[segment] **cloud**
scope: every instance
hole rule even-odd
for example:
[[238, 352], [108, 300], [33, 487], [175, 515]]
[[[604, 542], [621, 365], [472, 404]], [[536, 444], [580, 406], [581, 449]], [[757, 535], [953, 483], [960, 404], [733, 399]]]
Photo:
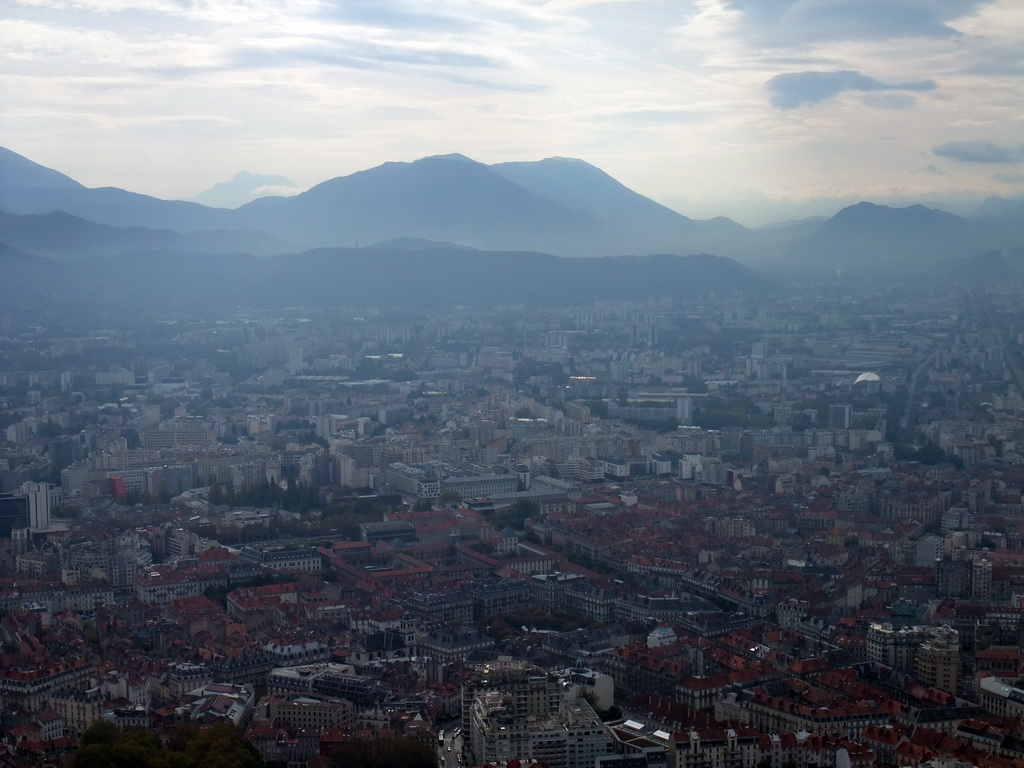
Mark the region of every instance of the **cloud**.
[[993, 180], [1007, 184], [1024, 184], [1024, 174], [1016, 172], [998, 172], [993, 175]]
[[[1024, 171], [1024, 164], [955, 164], [932, 152], [932, 147], [963, 138], [989, 138], [1006, 144], [1024, 139], [983, 126], [1006, 125], [1024, 113], [1021, 91], [1012, 77], [1024, 71], [1020, 0], [552, 0], [60, 0], [9, 0], [0, 16], [0, 117], [7, 144], [94, 186], [113, 184], [165, 196], [190, 194], [242, 168], [274, 165], [308, 187], [324, 179], [326, 157], [333, 176], [391, 160], [457, 150], [485, 161], [524, 160], [543, 155], [585, 155], [633, 188], [653, 197], [684, 194], [700, 201], [714, 185], [714, 200], [728, 200], [728, 190], [760, 185], [771, 197], [856, 194], [857, 200], [899, 185], [928, 192], [961, 186], [991, 191], [994, 171]], [[122, 150], [127, 144], [154, 160], [146, 172]], [[707, 216], [731, 212], [703, 207]]]
[[959, 32], [948, 23], [973, 13], [994, 0], [723, 0], [725, 7], [741, 14], [740, 25], [749, 36], [789, 45], [841, 40], [888, 40], [898, 38], [944, 38], [957, 36]]
[[863, 97], [862, 101], [866, 105], [882, 109], [906, 109], [912, 107], [918, 103], [915, 97], [905, 93], [886, 92], [884, 93], [871, 93]]
[[965, 71], [972, 74], [999, 77], [1015, 77], [1024, 74], [1024, 50], [1019, 43], [1019, 39], [1009, 43], [1003, 43], [987, 40], [985, 44], [973, 52], [974, 62], [967, 67]]
[[822, 102], [845, 91], [924, 91], [936, 89], [936, 84], [930, 80], [893, 84], [886, 83], [852, 70], [844, 70], [832, 72], [813, 72], [785, 73], [774, 76], [765, 85], [768, 92], [768, 100], [773, 106], [784, 110]]
[[232, 54], [231, 61], [234, 65], [254, 69], [284, 66], [303, 66], [309, 64], [358, 69], [386, 69], [396, 66], [413, 66], [498, 69], [505, 67], [505, 63], [494, 57], [474, 51], [459, 50], [435, 44], [427, 44], [346, 40], [342, 39], [324, 40], [306, 40], [277, 47], [247, 47]]
[[443, 74], [438, 76], [452, 83], [506, 93], [533, 94], [543, 93], [549, 90], [549, 86], [545, 84], [532, 82], [520, 83], [511, 82], [505, 83], [490, 79], [463, 76], [458, 74]]
[[328, 19], [366, 27], [408, 31], [463, 32], [472, 28], [468, 20], [449, 13], [426, 13], [405, 3], [392, 0], [341, 0], [337, 2], [328, 2], [319, 7], [316, 15]]
[[936, 146], [931, 151], [937, 156], [965, 163], [987, 163], [998, 164], [1024, 162], [1024, 144], [1016, 145], [1003, 145], [984, 140], [970, 140], [966, 141], [955, 141]]
[[590, 116], [590, 120], [606, 122], [618, 122], [642, 125], [672, 125], [701, 122], [711, 117], [709, 112], [687, 106], [658, 105], [650, 104], [623, 104], [623, 105], [597, 110]]

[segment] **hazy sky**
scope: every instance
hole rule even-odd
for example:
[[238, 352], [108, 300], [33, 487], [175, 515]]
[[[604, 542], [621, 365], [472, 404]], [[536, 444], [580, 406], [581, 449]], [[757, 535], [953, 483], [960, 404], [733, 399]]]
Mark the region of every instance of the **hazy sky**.
[[839, 201], [951, 200], [972, 196], [1024, 194], [1024, 7], [1020, 0], [686, 0], [616, 2], [570, 0], [4, 0], [0, 20], [0, 144], [91, 186], [113, 185], [162, 197], [189, 197], [242, 170], [287, 175], [302, 187], [389, 161], [457, 151], [487, 163], [561, 155], [586, 159], [638, 191], [691, 216], [729, 215], [746, 224], [817, 210], [799, 204], [824, 197], [820, 210], [834, 209]]

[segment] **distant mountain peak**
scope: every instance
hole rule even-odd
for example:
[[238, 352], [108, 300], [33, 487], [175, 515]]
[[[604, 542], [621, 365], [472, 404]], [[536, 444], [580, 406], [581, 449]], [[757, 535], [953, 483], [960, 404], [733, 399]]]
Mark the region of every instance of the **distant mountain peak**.
[[510, 161], [489, 166], [495, 169], [511, 167], [528, 167], [536, 169], [561, 169], [565, 170], [574, 169], [592, 171], [607, 175], [603, 170], [581, 159], [561, 156], [554, 156], [535, 161]]
[[469, 246], [456, 243], [429, 240], [424, 238], [406, 237], [398, 237], [365, 246], [362, 249], [381, 250], [426, 251], [443, 249], [450, 250], [477, 250]]
[[230, 180], [233, 182], [246, 182], [275, 183], [294, 185], [294, 182], [284, 176], [276, 175], [255, 174], [245, 170], [241, 170]]
[[908, 273], [926, 268], [941, 259], [957, 258], [976, 249], [980, 243], [988, 242], [988, 237], [978, 238], [972, 231], [968, 221], [954, 214], [918, 204], [896, 207], [860, 202], [843, 209], [814, 229], [806, 238], [796, 241], [791, 252], [805, 264], [827, 269], [841, 268], [844, 274], [890, 272]]
[[238, 172], [230, 181], [220, 182], [191, 198], [189, 201], [216, 208], [237, 208], [253, 200], [270, 196], [291, 196], [302, 191], [294, 182], [284, 176], [276, 175], [256, 174], [244, 170]]
[[541, 160], [540, 163], [559, 163], [576, 165], [589, 167], [590, 168], [596, 168], [595, 166], [579, 158], [559, 156], [552, 156]]
[[826, 224], [837, 222], [841, 223], [882, 221], [906, 224], [916, 224], [927, 221], [944, 222], [962, 221], [962, 217], [944, 211], [919, 204], [897, 207], [883, 205], [862, 201], [844, 208], [835, 214]]
[[451, 153], [447, 154], [442, 154], [427, 156], [413, 162], [435, 161], [439, 160], [448, 161], [458, 161], [478, 165], [478, 162], [460, 153]]
[[[676, 251], [683, 240], [688, 242], [687, 252], [694, 245], [693, 230], [684, 230], [693, 224], [690, 219], [635, 192], [599, 168], [579, 159], [562, 157], [551, 157], [535, 162], [507, 162], [489, 166], [494, 172], [537, 195], [572, 209], [586, 211], [600, 219], [617, 220], [625, 231], [642, 231], [649, 234], [661, 232], [656, 238], [649, 239], [648, 243], [659, 250]], [[654, 240], [662, 241], [656, 246]]]
[[982, 203], [977, 206], [973, 212], [973, 216], [990, 217], [1003, 217], [1010, 216], [1019, 218], [1024, 211], [1024, 199], [993, 197], [988, 197]]

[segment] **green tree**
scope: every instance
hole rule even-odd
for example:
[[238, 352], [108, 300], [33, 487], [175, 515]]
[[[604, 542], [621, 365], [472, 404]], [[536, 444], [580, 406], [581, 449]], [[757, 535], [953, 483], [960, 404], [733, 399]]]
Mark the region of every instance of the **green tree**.
[[120, 736], [121, 732], [117, 725], [110, 721], [101, 719], [88, 728], [82, 735], [81, 740], [81, 746], [98, 745], [112, 745]]
[[510, 507], [491, 514], [490, 521], [497, 531], [509, 526], [515, 530], [520, 531], [524, 529], [527, 520], [540, 512], [539, 504], [531, 499], [521, 498]]
[[97, 650], [101, 648], [101, 643], [98, 628], [94, 621], [83, 622], [82, 629], [84, 639]]
[[112, 748], [111, 745], [103, 744], [90, 744], [81, 747], [76, 753], [73, 764], [75, 768], [110, 768], [114, 764], [110, 753]]
[[74, 757], [73, 768], [262, 768], [264, 764], [258, 753], [243, 737], [239, 730], [229, 722], [215, 724], [211, 728], [201, 731], [193, 724], [180, 727], [172, 733], [166, 746], [153, 731], [141, 728], [122, 730], [109, 721], [100, 721], [92, 726], [83, 734], [82, 745]]
[[200, 732], [198, 724], [190, 722], [179, 725], [174, 728], [168, 736], [168, 748], [173, 751], [178, 752], [184, 752], [188, 744], [193, 740], [197, 738]]

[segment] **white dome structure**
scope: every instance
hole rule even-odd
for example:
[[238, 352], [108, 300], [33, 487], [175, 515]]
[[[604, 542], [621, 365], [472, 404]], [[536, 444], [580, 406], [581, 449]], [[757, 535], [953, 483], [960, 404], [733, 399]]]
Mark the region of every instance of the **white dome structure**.
[[878, 374], [871, 372], [866, 372], [859, 375], [854, 381], [854, 385], [864, 382], [879, 382], [880, 378]]

